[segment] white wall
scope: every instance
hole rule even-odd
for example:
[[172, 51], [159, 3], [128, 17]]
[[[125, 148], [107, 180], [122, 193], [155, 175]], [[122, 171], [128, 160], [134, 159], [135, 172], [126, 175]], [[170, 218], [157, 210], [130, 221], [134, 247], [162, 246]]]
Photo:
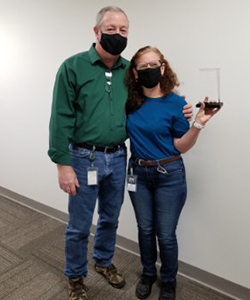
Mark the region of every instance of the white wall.
[[[184, 156], [186, 164], [189, 189], [188, 199], [178, 228], [180, 251], [180, 260], [246, 287], [250, 288], [250, 241], [249, 236], [250, 220], [249, 215], [250, 207], [249, 160], [250, 144], [249, 134], [250, 122], [249, 114], [250, 46], [249, 34], [250, 22], [250, 2], [246, 0], [214, 0], [210, 1], [196, 0], [161, 0], [154, 2], [150, 1], [58, 0], [12, 0], [6, 1], [0, 0], [0, 186], [65, 212], [67, 211], [67, 197], [58, 189], [56, 168], [50, 161], [46, 154], [48, 146], [48, 126], [51, 103], [51, 95], [56, 71], [63, 60], [71, 55], [89, 48], [94, 39], [93, 28], [97, 11], [103, 6], [115, 4], [122, 7], [128, 14], [130, 21], [130, 32], [128, 48], [124, 52], [125, 57], [130, 58], [139, 47], [149, 44], [157, 46], [163, 51], [182, 82], [181, 91], [193, 105], [198, 101], [197, 95], [198, 69], [205, 67], [219, 67], [221, 71], [221, 97], [225, 104], [222, 111], [209, 123], [202, 133], [196, 146]], [[137, 241], [137, 230], [131, 205], [126, 193], [118, 233], [132, 240]]]

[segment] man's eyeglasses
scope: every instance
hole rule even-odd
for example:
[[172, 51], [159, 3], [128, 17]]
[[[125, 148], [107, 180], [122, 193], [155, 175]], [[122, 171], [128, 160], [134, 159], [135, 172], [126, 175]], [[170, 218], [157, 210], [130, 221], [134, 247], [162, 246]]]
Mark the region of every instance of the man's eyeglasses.
[[111, 87], [112, 83], [111, 81], [112, 77], [112, 72], [105, 72], [105, 76], [107, 81], [106, 80], [106, 84], [105, 88], [108, 93], [112, 92], [111, 91]]
[[139, 63], [136, 65], [136, 69], [139, 70], [143, 70], [149, 68], [147, 67], [152, 68], [157, 68], [161, 66], [162, 64], [163, 63], [159, 60], [153, 60], [153, 61], [146, 63]]

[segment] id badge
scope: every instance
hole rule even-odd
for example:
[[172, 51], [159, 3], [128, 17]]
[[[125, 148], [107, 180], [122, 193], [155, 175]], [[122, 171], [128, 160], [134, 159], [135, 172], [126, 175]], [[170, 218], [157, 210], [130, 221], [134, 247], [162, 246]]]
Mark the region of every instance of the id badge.
[[98, 183], [98, 168], [94, 167], [90, 167], [88, 168], [87, 169], [87, 185], [97, 185]]
[[136, 192], [137, 190], [137, 175], [127, 175], [127, 190], [131, 192]]

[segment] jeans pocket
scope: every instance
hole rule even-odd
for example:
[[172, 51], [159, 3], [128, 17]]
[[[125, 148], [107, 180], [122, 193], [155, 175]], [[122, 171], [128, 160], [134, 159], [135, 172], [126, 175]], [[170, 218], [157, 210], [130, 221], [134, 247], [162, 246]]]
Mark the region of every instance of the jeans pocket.
[[69, 150], [71, 155], [75, 157], [84, 158], [88, 156], [89, 156], [89, 155], [91, 151], [91, 150], [84, 148], [75, 146], [71, 144], [70, 143]]
[[127, 156], [127, 148], [126, 147], [122, 147], [116, 152], [117, 156]]
[[166, 163], [166, 164], [162, 166], [167, 172], [167, 174], [183, 173], [185, 170], [185, 168], [182, 160], [177, 160], [172, 162]]

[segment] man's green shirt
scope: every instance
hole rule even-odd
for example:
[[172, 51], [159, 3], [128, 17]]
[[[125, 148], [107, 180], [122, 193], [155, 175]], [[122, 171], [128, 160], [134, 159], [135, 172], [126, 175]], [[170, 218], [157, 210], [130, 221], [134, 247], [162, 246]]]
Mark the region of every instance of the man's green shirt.
[[[125, 106], [127, 98], [127, 89], [125, 85], [125, 74], [130, 63], [121, 56], [112, 69], [108, 69], [102, 62], [95, 49], [93, 44], [89, 51], [84, 52], [74, 55], [63, 62], [57, 74], [54, 87], [52, 109], [50, 124], [50, 142], [48, 154], [53, 162], [63, 165], [70, 165], [69, 143], [82, 143], [86, 142], [94, 145], [103, 146], [109, 146], [121, 144], [127, 139], [126, 128], [126, 121]], [[112, 73], [110, 87], [108, 86], [106, 72]]]

